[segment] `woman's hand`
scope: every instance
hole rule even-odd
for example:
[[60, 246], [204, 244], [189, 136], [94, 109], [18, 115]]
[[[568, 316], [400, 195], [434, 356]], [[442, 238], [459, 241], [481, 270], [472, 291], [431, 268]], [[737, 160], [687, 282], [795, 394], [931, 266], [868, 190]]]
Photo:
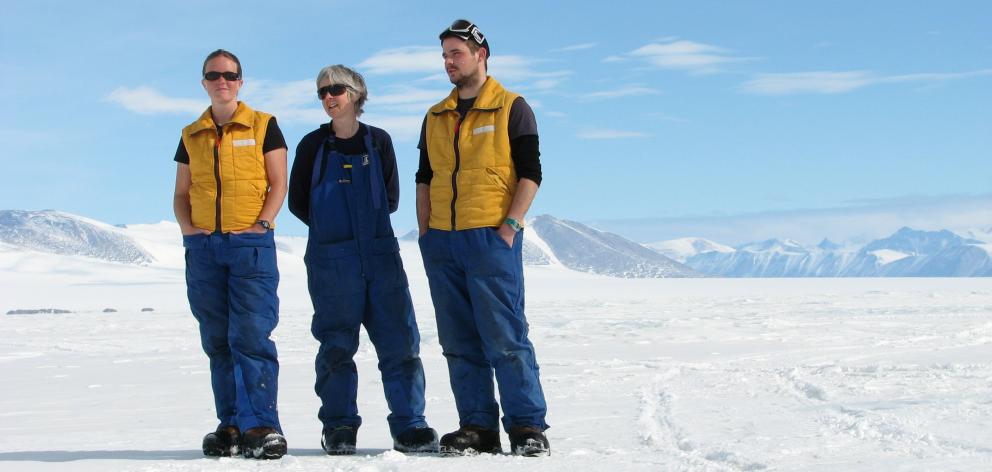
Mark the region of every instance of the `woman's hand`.
[[232, 234], [240, 234], [249, 233], [262, 234], [268, 232], [269, 230], [263, 227], [260, 224], [256, 223], [255, 224], [247, 228], [241, 230], [231, 231]]
[[191, 236], [201, 234], [208, 235], [212, 232], [209, 230], [197, 227], [193, 227], [186, 229], [181, 229], [182, 235], [185, 236]]

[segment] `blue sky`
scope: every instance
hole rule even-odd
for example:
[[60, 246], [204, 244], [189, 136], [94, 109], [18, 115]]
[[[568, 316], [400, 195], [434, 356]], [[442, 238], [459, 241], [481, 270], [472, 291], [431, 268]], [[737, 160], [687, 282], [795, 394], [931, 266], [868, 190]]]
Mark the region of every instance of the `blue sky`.
[[[723, 222], [749, 229], [748, 238], [764, 237], [747, 215], [774, 215], [787, 222], [796, 215], [852, 214], [843, 231], [834, 227], [834, 238], [859, 237], [859, 225], [874, 224], [871, 236], [893, 231], [903, 224], [989, 228], [992, 218], [992, 3], [982, 1], [680, 2], [382, 2], [378, 1], [264, 2], [94, 2], [8, 1], [0, 34], [0, 138], [7, 144], [1, 158], [9, 178], [0, 191], [0, 207], [7, 209], [58, 209], [113, 223], [172, 221], [173, 157], [181, 129], [209, 103], [198, 79], [203, 56], [219, 47], [239, 55], [247, 77], [240, 97], [252, 106], [277, 115], [293, 155], [298, 139], [327, 119], [316, 100], [314, 78], [321, 67], [341, 62], [365, 74], [371, 92], [363, 121], [385, 128], [395, 139], [403, 188], [394, 224], [399, 233], [415, 227], [413, 178], [417, 161], [416, 138], [424, 111], [451, 89], [443, 73], [437, 34], [456, 17], [477, 22], [494, 49], [489, 73], [528, 99], [537, 114], [545, 179], [530, 215], [547, 213], [611, 229], [643, 241], [693, 235], [717, 237], [689, 221]], [[305, 229], [285, 208], [278, 221], [282, 234], [305, 234]], [[916, 218], [879, 219], [868, 207], [885, 213], [890, 206]], [[733, 227], [724, 229], [721, 242], [735, 243]], [[779, 227], [776, 236], [799, 236]]]

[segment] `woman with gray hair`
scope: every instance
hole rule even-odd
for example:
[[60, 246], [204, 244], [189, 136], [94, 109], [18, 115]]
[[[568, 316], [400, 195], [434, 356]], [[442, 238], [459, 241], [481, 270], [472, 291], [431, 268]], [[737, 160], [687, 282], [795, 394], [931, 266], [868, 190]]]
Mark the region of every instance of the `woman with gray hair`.
[[321, 344], [316, 359], [316, 392], [322, 403], [318, 416], [323, 425], [321, 445], [329, 455], [355, 454], [357, 431], [362, 422], [357, 409], [357, 370], [353, 358], [359, 346], [359, 329], [363, 324], [376, 350], [389, 412], [387, 419], [396, 450], [403, 452], [438, 452], [437, 432], [428, 426], [424, 414], [424, 371], [419, 355], [420, 338], [409, 289], [389, 215], [398, 208], [399, 187], [395, 154], [389, 133], [358, 121], [368, 96], [363, 76], [341, 64], [323, 68], [317, 76], [317, 94], [330, 121], [305, 136], [298, 145], [290, 179], [289, 210], [309, 227], [306, 262], [309, 292], [315, 310], [310, 331]]

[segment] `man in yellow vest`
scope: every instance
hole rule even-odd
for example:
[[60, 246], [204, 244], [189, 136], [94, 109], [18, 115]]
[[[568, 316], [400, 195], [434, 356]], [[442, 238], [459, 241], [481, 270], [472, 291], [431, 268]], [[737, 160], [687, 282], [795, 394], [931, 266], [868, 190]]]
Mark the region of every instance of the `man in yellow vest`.
[[541, 181], [537, 128], [533, 112], [522, 97], [503, 88], [494, 78], [487, 76], [487, 60], [491, 53], [488, 41], [476, 25], [467, 20], [457, 20], [440, 34], [445, 70], [455, 87], [448, 97], [430, 109], [425, 118], [420, 144], [420, 163], [417, 175], [417, 212], [422, 253], [436, 315], [440, 343], [448, 363], [450, 381], [459, 415], [459, 429], [440, 438], [442, 454], [501, 453], [499, 406], [495, 399], [493, 379], [495, 373], [504, 414], [502, 423], [509, 436], [512, 453], [525, 456], [549, 456], [550, 447], [545, 434], [546, 403], [525, 315], [522, 252], [524, 219]]
[[287, 153], [285, 141], [273, 116], [254, 110], [236, 98], [243, 81], [240, 61], [229, 51], [217, 50], [208, 55], [202, 67], [202, 84], [212, 104], [197, 120], [184, 128], [176, 155], [177, 169], [173, 208], [181, 230], [186, 254], [186, 281], [191, 312], [198, 321], [202, 347], [209, 358], [218, 428], [204, 437], [202, 451], [207, 456], [232, 456], [240, 453], [247, 457], [270, 459], [282, 457], [288, 449], [279, 421], [276, 401], [279, 364], [275, 345], [270, 336], [278, 321], [277, 285], [279, 280], [273, 232], [275, 219], [287, 192]]

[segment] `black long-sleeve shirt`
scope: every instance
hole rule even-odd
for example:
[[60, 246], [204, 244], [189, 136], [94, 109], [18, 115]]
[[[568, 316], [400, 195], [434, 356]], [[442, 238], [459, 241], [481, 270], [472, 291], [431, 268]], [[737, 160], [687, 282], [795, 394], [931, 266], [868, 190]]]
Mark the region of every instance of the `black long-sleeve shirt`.
[[[297, 147], [289, 181], [288, 200], [290, 212], [309, 226], [309, 217], [311, 184], [317, 152], [322, 142], [329, 136], [334, 135], [330, 124], [325, 124], [303, 137]], [[380, 157], [390, 213], [395, 212], [399, 202], [399, 182], [394, 148], [389, 134], [382, 129], [360, 123], [359, 128], [353, 137], [345, 139], [335, 138], [334, 145], [337, 151], [349, 155], [354, 155], [369, 152], [365, 148], [364, 137], [367, 130], [371, 130], [372, 144]], [[320, 172], [326, 172], [326, 159]]]

